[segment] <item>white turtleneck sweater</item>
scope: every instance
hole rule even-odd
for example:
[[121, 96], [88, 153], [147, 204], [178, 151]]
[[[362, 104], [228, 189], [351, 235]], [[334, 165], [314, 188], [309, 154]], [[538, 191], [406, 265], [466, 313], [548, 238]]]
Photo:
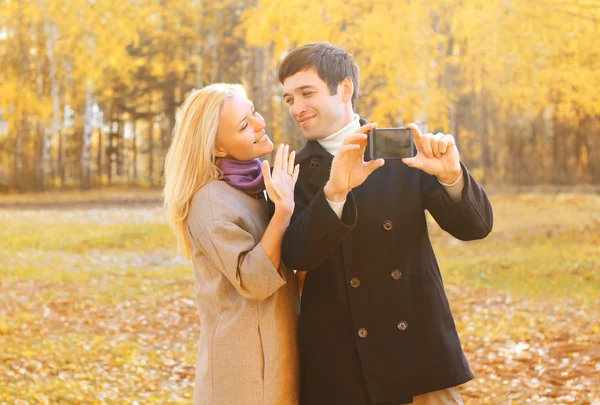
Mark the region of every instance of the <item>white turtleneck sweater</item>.
[[359, 121], [360, 117], [355, 113], [353, 120], [347, 125], [331, 135], [325, 138], [318, 141], [323, 148], [332, 155], [336, 156], [343, 144], [346, 138], [355, 133], [359, 130], [361, 126]]
[[[323, 148], [329, 153], [334, 156], [336, 156], [347, 137], [357, 132], [361, 126], [359, 121], [360, 117], [355, 113], [353, 120], [344, 127], [329, 136], [318, 141]], [[464, 182], [462, 179], [462, 171], [459, 179], [451, 185], [446, 185], [440, 182], [446, 189], [451, 198], [455, 201], [459, 201], [462, 197], [462, 190], [464, 186]], [[344, 205], [346, 201], [344, 198], [344, 201], [338, 203], [327, 200], [332, 209], [340, 219], [342, 214]]]
[[[333, 156], [337, 155], [346, 138], [359, 130], [361, 126], [359, 120], [360, 118], [356, 113], [352, 121], [344, 127], [327, 137], [318, 141], [323, 148]], [[327, 200], [332, 209], [340, 219], [341, 217], [346, 199], [338, 203]]]

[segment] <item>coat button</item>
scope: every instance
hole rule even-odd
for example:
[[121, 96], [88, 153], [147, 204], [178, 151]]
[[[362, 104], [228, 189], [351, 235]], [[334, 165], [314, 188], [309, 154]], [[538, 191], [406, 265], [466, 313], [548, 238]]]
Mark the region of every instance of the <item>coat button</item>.
[[385, 220], [383, 223], [383, 226], [385, 230], [390, 231], [393, 227], [393, 223], [389, 220]]
[[367, 330], [364, 328], [360, 328], [358, 331], [358, 336], [361, 338], [366, 338], [367, 336]]
[[400, 270], [396, 269], [391, 272], [392, 279], [399, 280], [402, 276], [402, 274]]
[[400, 321], [397, 326], [400, 331], [405, 331], [408, 327], [408, 325], [406, 321]]
[[358, 288], [360, 285], [360, 280], [357, 278], [352, 278], [350, 281], [350, 283], [351, 287]]

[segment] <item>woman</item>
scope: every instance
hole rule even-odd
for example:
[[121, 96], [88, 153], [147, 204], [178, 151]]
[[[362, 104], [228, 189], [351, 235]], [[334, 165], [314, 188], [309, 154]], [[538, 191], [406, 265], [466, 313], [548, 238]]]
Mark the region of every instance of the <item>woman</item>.
[[[196, 405], [298, 405], [298, 365], [296, 339], [298, 304], [297, 281], [292, 271], [282, 266], [280, 254], [282, 239], [294, 209], [294, 188], [300, 169], [294, 165], [295, 154], [282, 144], [277, 150], [272, 175], [267, 161], [260, 162], [258, 158], [272, 152], [273, 144], [265, 132], [265, 123], [239, 85], [213, 84], [193, 93], [185, 101], [177, 117], [171, 147], [166, 157], [164, 199], [171, 226], [176, 236], [179, 251], [193, 263], [196, 295], [201, 323], [194, 394]], [[264, 189], [276, 207], [270, 221]]]

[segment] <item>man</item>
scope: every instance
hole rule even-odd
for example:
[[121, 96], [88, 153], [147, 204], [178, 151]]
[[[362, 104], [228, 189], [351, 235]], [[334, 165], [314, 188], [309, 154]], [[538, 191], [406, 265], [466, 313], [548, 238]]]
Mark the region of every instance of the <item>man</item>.
[[307, 272], [302, 297], [299, 337], [301, 364], [301, 404], [306, 405], [396, 405], [412, 402], [416, 404], [462, 404], [457, 386], [474, 378], [463, 353], [447, 300], [441, 276], [428, 235], [424, 210], [428, 210], [442, 228], [460, 240], [484, 239], [492, 229], [492, 209], [484, 191], [460, 162], [457, 148], [451, 135], [422, 135], [416, 125], [411, 124], [418, 152], [415, 158], [367, 161], [367, 132], [374, 127], [353, 112], [359, 85], [359, 69], [351, 54], [328, 43], [312, 43], [296, 49], [285, 58], [279, 69], [279, 77], [292, 118], [300, 127], [307, 142], [296, 158], [300, 166], [300, 176], [296, 186], [294, 214], [285, 236], [282, 251], [283, 262], [290, 268]]

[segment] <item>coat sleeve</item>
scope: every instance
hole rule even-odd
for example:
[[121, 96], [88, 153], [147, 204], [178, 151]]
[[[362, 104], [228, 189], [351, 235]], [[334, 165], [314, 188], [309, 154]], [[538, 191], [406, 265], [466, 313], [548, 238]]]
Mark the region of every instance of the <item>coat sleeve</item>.
[[295, 203], [295, 209], [289, 226], [284, 237], [282, 251], [282, 257], [286, 267], [300, 271], [309, 271], [321, 265], [340, 242], [346, 234], [356, 226], [357, 218], [357, 208], [352, 192], [348, 194], [341, 218], [338, 217], [327, 202], [322, 188], [321, 187], [312, 200], [307, 204], [303, 203], [302, 199], [297, 197]]
[[435, 177], [420, 171], [422, 196], [425, 206], [440, 227], [456, 238], [465, 241], [483, 239], [491, 232], [493, 225], [493, 214], [492, 207], [484, 190], [461, 163], [465, 180], [465, 184], [462, 193], [462, 199], [458, 201], [453, 201], [447, 192]]
[[220, 221], [210, 221], [201, 227], [192, 223], [189, 225], [190, 231], [200, 250], [213, 263], [214, 267], [220, 270], [233, 285], [241, 296], [247, 299], [255, 301], [261, 301], [269, 297], [286, 282], [279, 273], [268, 257], [261, 244], [256, 242], [251, 234], [235, 223]]

